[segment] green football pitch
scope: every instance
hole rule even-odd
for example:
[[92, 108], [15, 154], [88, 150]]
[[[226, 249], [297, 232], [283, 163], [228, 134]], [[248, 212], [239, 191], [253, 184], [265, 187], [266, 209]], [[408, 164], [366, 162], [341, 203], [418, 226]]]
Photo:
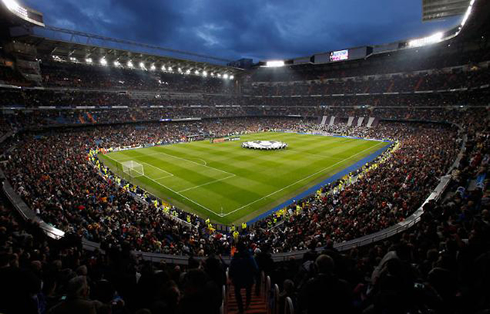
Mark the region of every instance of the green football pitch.
[[[364, 140], [290, 133], [266, 132], [242, 135], [240, 140], [220, 143], [211, 143], [207, 141], [200, 141], [113, 152], [98, 157], [114, 172], [168, 203], [219, 223], [228, 224], [248, 221], [262, 213], [279, 205], [387, 145], [388, 143]], [[272, 151], [250, 150], [241, 147], [242, 142], [252, 140], [271, 140], [282, 141], [288, 144], [288, 149]], [[144, 175], [130, 178], [122, 172], [121, 162], [133, 161], [144, 166]]]

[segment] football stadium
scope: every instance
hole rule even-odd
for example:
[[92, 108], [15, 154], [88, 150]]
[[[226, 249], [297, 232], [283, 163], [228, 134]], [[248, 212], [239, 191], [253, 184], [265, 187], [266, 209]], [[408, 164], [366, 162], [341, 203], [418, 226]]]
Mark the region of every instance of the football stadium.
[[490, 182], [490, 2], [485, 0], [419, 0], [405, 3], [382, 0], [367, 4], [358, 0], [346, 3], [251, 1], [247, 3], [199, 0], [187, 1], [96, 1], [0, 0], [0, 313], [173, 314], [200, 313], [229, 314], [308, 314], [317, 313], [378, 314], [482, 314], [490, 312]]

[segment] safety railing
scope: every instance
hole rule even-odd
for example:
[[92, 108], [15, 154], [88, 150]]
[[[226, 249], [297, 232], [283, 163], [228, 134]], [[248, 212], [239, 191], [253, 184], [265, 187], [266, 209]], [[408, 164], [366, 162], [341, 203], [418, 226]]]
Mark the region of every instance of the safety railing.
[[271, 292], [271, 278], [268, 276], [267, 275], [265, 282], [264, 296], [265, 300], [266, 308], [266, 312], [269, 314], [271, 313], [271, 304], [270, 300], [271, 300], [270, 296]]
[[289, 297], [288, 296], [285, 300], [284, 310], [284, 314], [293, 314], [295, 313], [294, 306], [292, 299]]

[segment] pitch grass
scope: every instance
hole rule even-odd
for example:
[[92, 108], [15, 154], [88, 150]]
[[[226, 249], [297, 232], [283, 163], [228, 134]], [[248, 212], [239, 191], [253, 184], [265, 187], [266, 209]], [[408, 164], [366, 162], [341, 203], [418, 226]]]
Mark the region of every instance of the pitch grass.
[[[385, 146], [387, 143], [363, 140], [289, 133], [268, 132], [244, 135], [237, 141], [212, 144], [208, 141], [201, 141], [114, 152], [98, 156], [104, 163], [119, 175], [138, 185], [154, 195], [175, 206], [222, 224], [240, 223], [251, 219], [291, 198]], [[274, 140], [286, 142], [288, 146], [286, 150], [272, 151], [260, 151], [241, 148], [242, 142], [252, 140]], [[131, 160], [144, 165], [144, 176], [129, 178], [123, 174], [120, 163]]]

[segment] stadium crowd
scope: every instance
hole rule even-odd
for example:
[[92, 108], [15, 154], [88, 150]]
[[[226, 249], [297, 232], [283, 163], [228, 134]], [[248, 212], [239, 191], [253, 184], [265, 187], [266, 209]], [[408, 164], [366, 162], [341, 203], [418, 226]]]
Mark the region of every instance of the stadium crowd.
[[[298, 216], [291, 215], [305, 237], [304, 246], [309, 248], [302, 260], [292, 260], [273, 264], [270, 254], [277, 244], [273, 241], [257, 243], [256, 238], [266, 236], [255, 229], [241, 239], [252, 252], [260, 270], [264, 271], [282, 288], [281, 298], [288, 296], [292, 298], [298, 312], [317, 313], [327, 310], [334, 313], [483, 313], [490, 308], [488, 290], [489, 279], [488, 274], [490, 239], [488, 172], [490, 141], [488, 119], [475, 117], [468, 122], [468, 139], [465, 152], [458, 168], [452, 172], [453, 181], [445, 198], [425, 205], [422, 221], [411, 229], [397, 236], [371, 246], [339, 252], [331, 244], [341, 236], [332, 230], [332, 238], [317, 236], [308, 229], [322, 221], [322, 206], [327, 219], [334, 215], [328, 208], [343, 208], [342, 202], [350, 197], [362, 200], [366, 195], [353, 192], [362, 184], [367, 194], [380, 188], [371, 182], [382, 182], [384, 187], [390, 184], [406, 184], [408, 189], [394, 192], [400, 195], [380, 192], [390, 201], [380, 207], [391, 214], [377, 219], [367, 213], [369, 223], [362, 221], [357, 227], [370, 230], [373, 221], [384, 223], [394, 222], [403, 217], [437, 175], [442, 173], [450, 161], [438, 147], [448, 149], [448, 155], [454, 156], [454, 148], [451, 143], [433, 136], [438, 131], [422, 125], [408, 126], [413, 135], [407, 135], [403, 125], [400, 131], [408, 142], [393, 153], [401, 163], [400, 169], [409, 169], [411, 163], [417, 164], [417, 168], [431, 168], [437, 172], [425, 179], [422, 171], [409, 172], [406, 176], [390, 177], [389, 173], [381, 174], [378, 169], [388, 166], [393, 157], [366, 173], [364, 177], [332, 197], [313, 197]], [[0, 307], [6, 313], [66, 313], [76, 307], [89, 313], [218, 313], [221, 299], [219, 288], [225, 282], [224, 263], [212, 254], [201, 263], [190, 257], [188, 267], [145, 262], [129, 252], [130, 245], [106, 246], [106, 253], [83, 251], [78, 236], [69, 236], [60, 242], [48, 239], [35, 223], [21, 221], [7, 204], [0, 206], [0, 234], [1, 238], [0, 271], [7, 284], [2, 285]], [[273, 236], [281, 236], [278, 231], [296, 227], [286, 222], [270, 229]], [[53, 135], [50, 145], [81, 134]], [[381, 125], [379, 132], [390, 136], [395, 125]], [[349, 211], [336, 212], [341, 221], [349, 217]], [[417, 134], [428, 134], [422, 142], [413, 143]], [[347, 227], [349, 238], [363, 233]], [[288, 245], [295, 245], [295, 235], [287, 238]], [[422, 183], [421, 190], [411, 185], [413, 180]], [[80, 142], [90, 143], [92, 137], [88, 136]], [[71, 214], [67, 206], [64, 215]], [[423, 162], [425, 154], [431, 158]], [[450, 131], [446, 137], [455, 137]], [[53, 192], [53, 198], [60, 197]]]
[[[373, 117], [385, 119], [403, 119], [445, 121], [454, 121], [465, 115], [481, 110], [487, 105], [488, 93], [470, 92], [447, 95], [442, 94], [434, 95], [390, 95], [340, 98], [333, 100], [311, 100], [303, 99], [297, 102], [294, 98], [246, 99], [210, 97], [200, 101], [194, 100], [179, 101], [171, 100], [156, 102], [164, 104], [155, 109], [152, 104], [134, 100], [141, 103], [135, 107], [95, 108], [77, 109], [73, 108], [57, 109], [5, 109], [0, 117], [6, 123], [2, 123], [2, 129], [6, 128], [20, 129], [24, 127], [33, 127], [70, 124], [78, 124], [82, 125], [121, 122], [158, 121], [162, 119], [189, 118], [231, 117], [248, 116], [282, 116], [295, 115], [306, 117], [317, 118], [323, 116], [334, 116], [342, 123], [346, 123], [348, 117]], [[46, 99], [48, 104], [50, 99], [58, 99], [55, 93], [49, 92], [44, 92], [38, 95], [39, 99]], [[24, 92], [25, 97], [33, 96], [39, 92]], [[116, 94], [105, 94], [124, 98]], [[3, 99], [7, 104], [9, 96]], [[72, 96], [77, 99], [79, 93]], [[132, 103], [127, 99], [125, 104]]]
[[[272, 119], [249, 118], [184, 123], [153, 124], [137, 126], [127, 125], [93, 128], [86, 130], [75, 129], [68, 132], [49, 132], [37, 137], [27, 135], [19, 141], [23, 143], [10, 152], [5, 172], [18, 193], [44, 220], [65, 231], [77, 233], [91, 240], [119, 245], [127, 241], [136, 250], [181, 254], [205, 255], [215, 252], [229, 255], [231, 236], [218, 233], [208, 235], [207, 224], [193, 215], [191, 221], [196, 228], [184, 233], [186, 226], [178, 226], [170, 223], [173, 218], [149, 205], [154, 215], [150, 221], [147, 216], [148, 206], [142, 206], [112, 179], [107, 182], [97, 174], [98, 170], [86, 162], [89, 149], [173, 143], [191, 138], [204, 138], [210, 135], [225, 135], [237, 132], [248, 132], [271, 129], [314, 130], [316, 123], [293, 119]], [[365, 185], [373, 185], [372, 195], [378, 195], [383, 200], [379, 202], [365, 195], [369, 204], [347, 213], [338, 208], [347, 201], [338, 198], [334, 204], [321, 200], [302, 204], [302, 216], [315, 215], [318, 228], [308, 228], [315, 237], [318, 231], [335, 219], [343, 231], [334, 239], [340, 241], [379, 230], [408, 216], [418, 207], [455, 156], [455, 134], [449, 129], [441, 133], [440, 128], [419, 126], [415, 128], [402, 124], [388, 125], [370, 130], [361, 127], [351, 134], [379, 138], [388, 138], [402, 142], [393, 157], [353, 185], [353, 194], [365, 190]], [[306, 242], [293, 240], [291, 244], [282, 238], [299, 232], [289, 232], [286, 221], [283, 228], [277, 228], [277, 234], [262, 234], [260, 227], [249, 235], [262, 242], [273, 242], [274, 252], [284, 252], [304, 249]], [[357, 234], [349, 234], [347, 225], [354, 226], [358, 223], [350, 218], [364, 213], [375, 216], [372, 227], [357, 230]], [[401, 198], [398, 191], [402, 185], [407, 190], [414, 185], [421, 186], [421, 181], [425, 184], [410, 198]], [[295, 218], [288, 213], [278, 218], [286, 220], [291, 218], [291, 224], [301, 228], [306, 227], [294, 222]], [[381, 187], [381, 182], [391, 182], [390, 188], [383, 187], [385, 194], [377, 193]], [[399, 181], [399, 170], [410, 178], [409, 182]], [[370, 207], [379, 207], [381, 203], [385, 204], [377, 211], [371, 211]], [[268, 224], [272, 218], [262, 222]], [[394, 168], [398, 171], [384, 171]], [[326, 197], [331, 202], [335, 201], [330, 197]]]

